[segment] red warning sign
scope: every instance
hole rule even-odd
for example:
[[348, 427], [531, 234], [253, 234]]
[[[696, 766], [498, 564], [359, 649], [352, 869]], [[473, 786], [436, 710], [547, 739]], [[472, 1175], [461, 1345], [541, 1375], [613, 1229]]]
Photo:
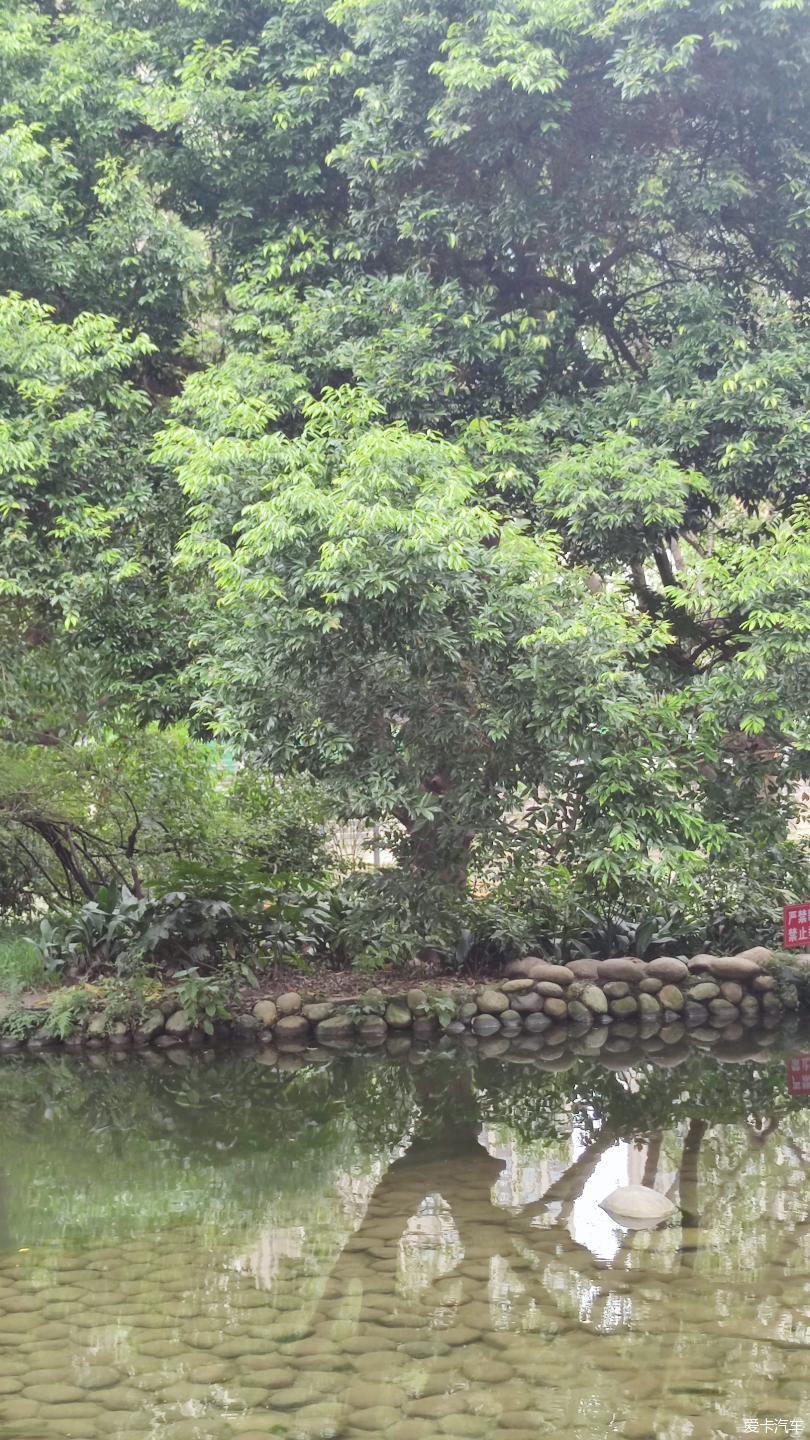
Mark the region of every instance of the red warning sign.
[[810, 1097], [810, 1054], [790, 1057], [787, 1062], [787, 1076], [789, 1094], [796, 1096]]
[[785, 948], [794, 948], [810, 947], [810, 901], [799, 904], [786, 906], [783, 911], [783, 922], [784, 928], [783, 943]]

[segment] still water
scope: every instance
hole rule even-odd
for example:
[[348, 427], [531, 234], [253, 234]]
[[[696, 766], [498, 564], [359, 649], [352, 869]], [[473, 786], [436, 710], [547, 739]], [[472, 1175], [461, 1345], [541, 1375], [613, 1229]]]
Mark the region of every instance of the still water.
[[[257, 1440], [261, 1437], [432, 1440], [453, 1436], [531, 1440], [544, 1435], [599, 1440], [608, 1434], [674, 1440], [755, 1433], [810, 1434], [810, 1110], [788, 1093], [783, 1053], [724, 1064], [698, 1052], [667, 1068], [648, 1059], [619, 1070], [585, 1058], [562, 1071], [449, 1049], [416, 1051], [405, 1057], [339, 1055], [330, 1063], [288, 1057], [286, 1069], [263, 1065], [256, 1054], [9, 1059], [0, 1068], [0, 1436], [121, 1440]], [[598, 1204], [612, 1189], [639, 1181], [669, 1193], [679, 1209], [660, 1229], [631, 1231], [612, 1222]]]

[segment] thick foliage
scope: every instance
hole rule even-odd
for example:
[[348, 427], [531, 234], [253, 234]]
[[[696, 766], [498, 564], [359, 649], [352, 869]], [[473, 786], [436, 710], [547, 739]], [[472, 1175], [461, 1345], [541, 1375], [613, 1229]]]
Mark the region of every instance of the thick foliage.
[[[784, 897], [807, 885], [805, 859], [792, 830], [808, 758], [810, 513], [808, 503], [810, 33], [802, 0], [584, 0], [504, 0], [482, 7], [382, 0], [252, 0], [226, 6], [218, 0], [82, 0], [56, 7], [0, 3], [0, 284], [20, 293], [0, 295], [0, 647], [4, 738], [15, 768], [55, 739], [80, 753], [186, 708], [271, 773], [312, 772], [329, 786], [339, 811], [385, 824], [427, 938], [454, 928], [424, 919], [423, 887], [460, 896], [466, 881], [496, 898], [481, 936], [508, 935], [507, 915], [559, 948], [572, 927], [610, 949], [674, 927], [682, 936], [763, 932]], [[179, 847], [200, 866], [222, 866], [201, 837], [184, 831]], [[273, 872], [277, 862], [244, 843], [241, 858]], [[538, 932], [527, 896], [537, 894], [546, 917]]]

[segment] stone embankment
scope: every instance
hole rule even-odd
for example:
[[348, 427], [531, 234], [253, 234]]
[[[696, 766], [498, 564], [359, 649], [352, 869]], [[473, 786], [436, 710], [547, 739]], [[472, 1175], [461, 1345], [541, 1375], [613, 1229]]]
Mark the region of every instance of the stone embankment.
[[[659, 1037], [664, 1045], [676, 1044], [687, 1034], [698, 1041], [736, 1043], [750, 1033], [774, 1030], [787, 1012], [799, 1010], [805, 976], [810, 991], [810, 956], [780, 957], [761, 947], [733, 956], [660, 957], [647, 962], [630, 957], [605, 960], [583, 959], [560, 965], [529, 956], [512, 963], [502, 977], [483, 984], [431, 991], [426, 988], [386, 993], [376, 987], [359, 996], [322, 998], [296, 990], [235, 1007], [231, 1018], [219, 1020], [209, 1036], [170, 992], [133, 1027], [95, 1015], [63, 1043], [70, 1049], [195, 1046], [225, 1040], [248, 1041], [277, 1048], [375, 1046], [397, 1037], [420, 1041], [442, 1034], [488, 1041], [541, 1035], [551, 1045], [592, 1035], [585, 1050], [601, 1048], [600, 1034], [608, 1030], [616, 1037]], [[1, 1040], [0, 1049], [44, 1048], [56, 1042], [36, 1033], [25, 1041]]]

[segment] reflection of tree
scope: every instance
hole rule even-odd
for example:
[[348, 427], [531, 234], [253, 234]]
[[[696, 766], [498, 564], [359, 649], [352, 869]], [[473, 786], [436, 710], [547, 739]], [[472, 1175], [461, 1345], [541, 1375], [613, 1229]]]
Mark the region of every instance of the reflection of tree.
[[[555, 1345], [587, 1357], [582, 1384], [596, 1405], [633, 1411], [636, 1387], [655, 1364], [664, 1399], [651, 1434], [672, 1435], [666, 1396], [703, 1357], [698, 1352], [707, 1333], [730, 1388], [745, 1385], [753, 1340], [791, 1361], [794, 1328], [800, 1324], [810, 1223], [800, 1198], [808, 1147], [784, 1085], [782, 1065], [720, 1068], [703, 1059], [673, 1072], [635, 1066], [632, 1080], [588, 1062], [564, 1074], [532, 1072], [495, 1061], [474, 1065], [448, 1054], [428, 1053], [418, 1064], [342, 1056], [331, 1066], [310, 1065], [286, 1075], [258, 1066], [250, 1055], [165, 1062], [133, 1058], [96, 1069], [62, 1057], [8, 1067], [0, 1124], [14, 1210], [47, 1150], [50, 1172], [93, 1196], [92, 1224], [114, 1234], [124, 1174], [146, 1230], [164, 1221], [167, 1186], [178, 1171], [200, 1217], [227, 1215], [230, 1254], [248, 1253], [258, 1228], [274, 1240], [272, 1289], [313, 1298], [312, 1324], [337, 1347], [354, 1326], [335, 1391], [352, 1379], [351, 1358], [387, 1324], [428, 1342], [420, 1354], [421, 1383], [443, 1386], [442, 1335], [450, 1325], [486, 1332], [495, 1326], [495, 1276], [500, 1277], [499, 1323], [534, 1332], [517, 1345]], [[643, 1183], [660, 1185], [661, 1171], [672, 1174], [685, 1221], [650, 1235], [628, 1233], [610, 1263], [596, 1258], [569, 1233], [572, 1211], [603, 1155], [616, 1140], [646, 1144]], [[557, 1157], [575, 1128], [585, 1141], [539, 1199], [520, 1207], [500, 1208], [492, 1197], [503, 1166], [478, 1141], [482, 1123], [514, 1129]], [[342, 1247], [325, 1281], [301, 1265], [316, 1252], [334, 1255], [350, 1222], [323, 1204], [347, 1177], [376, 1175], [380, 1174], [357, 1228]], [[441, 1196], [457, 1244], [442, 1251], [442, 1275], [419, 1263], [420, 1233], [401, 1239], [426, 1200]], [[772, 1335], [757, 1303], [779, 1285], [783, 1333]], [[301, 1233], [301, 1260], [277, 1240], [291, 1214]], [[767, 1213], [768, 1185], [781, 1197], [797, 1186], [791, 1213]], [[698, 1299], [712, 1325], [691, 1323], [685, 1304]], [[697, 1249], [709, 1216], [714, 1232], [711, 1252]], [[217, 1273], [216, 1296], [226, 1294], [234, 1270]], [[58, 1215], [61, 1195], [48, 1193], [40, 1203]], [[392, 1345], [388, 1361], [396, 1370], [401, 1350]], [[402, 1351], [403, 1384], [411, 1356]], [[403, 1270], [412, 1283], [396, 1291]], [[666, 1344], [666, 1365], [655, 1353]]]
[[682, 1238], [680, 1253], [683, 1264], [687, 1266], [692, 1265], [699, 1246], [699, 1234], [701, 1222], [699, 1195], [699, 1165], [701, 1146], [708, 1127], [706, 1121], [693, 1119], [689, 1123], [683, 1146], [678, 1178], [678, 1189], [681, 1212]]
[[[611, 1367], [621, 1361], [630, 1338], [653, 1358], [659, 1321], [678, 1303], [668, 1287], [681, 1268], [695, 1272], [706, 1209], [705, 1163], [710, 1165], [718, 1195], [744, 1203], [738, 1189], [751, 1157], [766, 1141], [756, 1140], [747, 1120], [755, 1100], [758, 1114], [764, 1114], [769, 1083], [738, 1068], [719, 1085], [723, 1129], [709, 1124], [711, 1082], [701, 1083], [694, 1095], [684, 1094], [684, 1077], [677, 1077], [680, 1143], [674, 1190], [683, 1211], [680, 1244], [671, 1244], [678, 1222], [653, 1237], [628, 1232], [611, 1262], [595, 1259], [568, 1231], [572, 1210], [604, 1153], [618, 1138], [647, 1144], [642, 1183], [656, 1185], [663, 1152], [666, 1107], [674, 1088], [670, 1073], [642, 1075], [634, 1092], [613, 1072], [601, 1078], [602, 1095], [584, 1095], [571, 1075], [532, 1077], [517, 1097], [508, 1095], [490, 1065], [476, 1072], [477, 1096], [460, 1087], [438, 1112], [430, 1109], [430, 1085], [436, 1077], [414, 1081], [415, 1118], [408, 1150], [392, 1163], [371, 1199], [364, 1217], [330, 1273], [319, 1316], [324, 1322], [341, 1316], [342, 1296], [360, 1294], [354, 1313], [357, 1336], [378, 1322], [380, 1295], [395, 1296], [401, 1235], [429, 1196], [443, 1198], [460, 1244], [442, 1278], [401, 1302], [402, 1323], [434, 1335], [440, 1347], [443, 1326], [466, 1322], [470, 1304], [481, 1327], [490, 1296], [483, 1275], [495, 1259], [517, 1266], [508, 1322], [515, 1329], [531, 1314], [531, 1326], [552, 1337], [562, 1327], [590, 1341], [599, 1327], [600, 1360], [588, 1374], [596, 1397], [604, 1386], [613, 1407], [619, 1402], [632, 1412], [639, 1372], [623, 1363], [624, 1382]], [[574, 1118], [587, 1119], [585, 1147], [538, 1199], [517, 1212], [499, 1210], [491, 1198], [502, 1164], [487, 1155], [477, 1139], [482, 1114], [503, 1124], [503, 1112], [515, 1103], [535, 1140], [543, 1128], [531, 1115], [531, 1094], [554, 1142]], [[740, 1298], [723, 1292], [708, 1274], [694, 1277], [707, 1309], [712, 1308], [717, 1343], [725, 1346], [739, 1384], [745, 1383], [748, 1338], [738, 1335], [722, 1313], [734, 1313]], [[685, 1363], [702, 1364], [698, 1352], [703, 1332], [682, 1318], [668, 1338], [667, 1363], [659, 1372], [663, 1396], [655, 1433], [671, 1433], [666, 1386], [682, 1383]], [[760, 1215], [761, 1230], [770, 1236], [784, 1232], [784, 1224]], [[624, 1326], [637, 1314], [647, 1316], [644, 1339]], [[792, 1108], [777, 1091], [781, 1076], [771, 1076], [776, 1106], [783, 1112]], [[808, 1226], [789, 1227], [794, 1245]], [[707, 1163], [703, 1144], [710, 1135], [715, 1143]], [[756, 1339], [771, 1343], [761, 1328]], [[617, 1103], [605, 1106], [605, 1092]]]
[[[336, 1171], [364, 1163], [369, 1153], [387, 1154], [408, 1128], [413, 1105], [409, 1067], [388, 1067], [340, 1059], [333, 1065], [310, 1065], [297, 1072], [282, 1073], [257, 1065], [253, 1055], [204, 1056], [183, 1052], [183, 1065], [151, 1055], [115, 1058], [54, 1055], [8, 1062], [2, 1069], [3, 1104], [0, 1108], [0, 1143], [10, 1179], [9, 1208], [26, 1222], [35, 1217], [43, 1236], [90, 1237], [102, 1222], [111, 1236], [167, 1222], [167, 1197], [178, 1188], [178, 1215], [264, 1216], [268, 1198], [295, 1187], [328, 1188]], [[27, 1198], [43, 1165], [43, 1155], [55, 1180], [31, 1217]], [[92, 1214], [86, 1201], [92, 1188]]]

